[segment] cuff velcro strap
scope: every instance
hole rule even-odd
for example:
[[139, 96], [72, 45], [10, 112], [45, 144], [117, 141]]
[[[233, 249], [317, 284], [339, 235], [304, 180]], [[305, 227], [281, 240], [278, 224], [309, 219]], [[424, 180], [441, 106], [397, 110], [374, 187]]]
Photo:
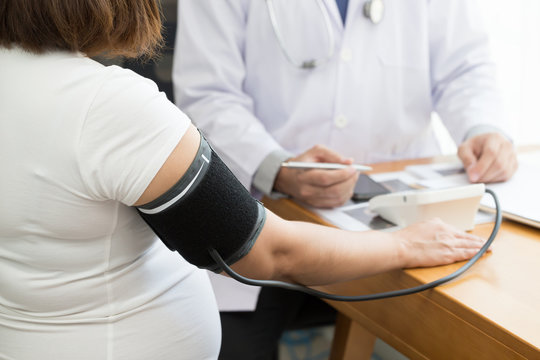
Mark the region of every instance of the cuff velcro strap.
[[202, 136], [201, 143], [194, 161], [181, 179], [170, 189], [157, 199], [138, 208], [139, 213], [161, 240], [173, 251], [177, 251], [188, 261], [196, 266], [216, 272], [221, 272], [221, 268], [215, 262], [209, 254], [209, 249], [214, 248], [229, 265], [239, 260], [249, 252], [263, 227], [266, 216], [265, 210], [261, 203], [255, 199], [236, 178]]

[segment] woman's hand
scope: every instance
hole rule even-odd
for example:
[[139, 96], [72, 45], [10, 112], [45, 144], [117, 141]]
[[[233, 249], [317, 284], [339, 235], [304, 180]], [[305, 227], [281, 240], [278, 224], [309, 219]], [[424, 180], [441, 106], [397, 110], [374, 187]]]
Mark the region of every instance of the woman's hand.
[[448, 264], [469, 259], [475, 255], [484, 244], [486, 240], [474, 235], [458, 230], [438, 219], [433, 220], [417, 223], [393, 233], [395, 240], [399, 243], [398, 247], [402, 258], [404, 262], [402, 266], [408, 268], [415, 267], [424, 267]]

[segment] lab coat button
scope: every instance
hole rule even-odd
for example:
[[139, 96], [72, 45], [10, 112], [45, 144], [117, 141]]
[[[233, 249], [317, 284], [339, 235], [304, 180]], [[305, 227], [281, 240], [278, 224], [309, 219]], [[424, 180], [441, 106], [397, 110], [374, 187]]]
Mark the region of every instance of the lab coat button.
[[342, 115], [338, 115], [334, 120], [334, 123], [336, 127], [341, 128], [343, 128], [347, 125], [348, 121], [346, 117]]
[[350, 48], [346, 48], [341, 51], [341, 57], [342, 61], [347, 62], [351, 61], [352, 59], [352, 52]]

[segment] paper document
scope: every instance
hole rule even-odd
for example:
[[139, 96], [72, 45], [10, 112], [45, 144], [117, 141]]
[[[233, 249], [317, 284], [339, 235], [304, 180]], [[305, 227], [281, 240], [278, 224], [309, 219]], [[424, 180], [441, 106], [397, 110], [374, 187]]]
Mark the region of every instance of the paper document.
[[[503, 210], [503, 217], [540, 228], [540, 188], [537, 184], [540, 177], [540, 151], [536, 151], [518, 155], [519, 169], [510, 181], [502, 183], [490, 184], [486, 186], [495, 192]], [[451, 162], [409, 166], [403, 172], [394, 172], [371, 174], [372, 178], [386, 187], [392, 192], [408, 190], [419, 187], [438, 189], [465, 185], [470, 184], [461, 163], [457, 159]], [[395, 225], [388, 222], [369, 210], [367, 202], [359, 203], [350, 201], [343, 206], [333, 209], [318, 209], [303, 205], [328, 222], [340, 228], [353, 231], [374, 230], [391, 230], [396, 229]], [[494, 221], [494, 203], [490, 195], [486, 193], [481, 202], [481, 211], [476, 214], [475, 225]]]
[[[368, 209], [368, 201], [356, 203], [351, 200], [342, 207], [331, 209], [321, 209], [305, 206], [328, 222], [342, 229], [353, 231], [376, 230], [391, 230], [396, 229], [395, 225], [383, 219], [379, 216]], [[392, 192], [394, 192], [412, 189], [410, 185], [415, 183], [417, 179], [406, 172], [390, 172], [369, 175], [370, 177], [384, 186]]]
[[[519, 166], [518, 170], [510, 180], [502, 183], [488, 184], [485, 186], [495, 192], [498, 198], [503, 212], [503, 216], [507, 218], [540, 228], [540, 189], [538, 179], [540, 179], [540, 152], [536, 152], [528, 153], [518, 156]], [[429, 188], [444, 188], [464, 185], [469, 183], [464, 172], [460, 172], [461, 165], [457, 164], [448, 165], [443, 169], [451, 175], [436, 176], [428, 177], [418, 181], [419, 185]], [[486, 193], [481, 202], [482, 209], [494, 210], [495, 205], [491, 196]], [[429, 173], [429, 165], [422, 165], [426, 168], [421, 170], [421, 166], [417, 166], [412, 170], [418, 174], [422, 173], [424, 176]], [[436, 169], [432, 167], [433, 173], [437, 173], [441, 168]], [[453, 165], [454, 172], [450, 171]]]

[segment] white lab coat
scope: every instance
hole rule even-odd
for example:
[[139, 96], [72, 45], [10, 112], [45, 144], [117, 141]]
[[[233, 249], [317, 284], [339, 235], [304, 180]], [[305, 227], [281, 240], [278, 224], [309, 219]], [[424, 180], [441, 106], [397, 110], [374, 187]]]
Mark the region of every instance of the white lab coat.
[[[342, 22], [335, 0], [323, 0], [329, 15], [334, 42], [333, 55], [328, 63], [312, 70], [297, 69], [285, 57], [274, 34], [264, 0], [180, 0], [173, 76], [177, 103], [193, 120], [242, 183], [249, 189], [255, 172], [262, 161], [268, 154], [280, 148], [298, 154], [317, 144], [324, 144], [360, 164], [437, 155], [440, 149], [431, 126], [431, 112], [438, 113], [455, 141], [460, 144], [468, 130], [477, 125], [488, 124], [503, 127], [494, 65], [489, 54], [489, 42], [474, 0], [384, 0], [385, 10], [382, 22], [375, 25], [362, 15], [364, 0], [350, 0], [345, 27]], [[288, 52], [295, 61], [325, 57], [329, 45], [327, 29], [315, 0], [274, 0], [277, 16]], [[249, 289], [250, 295], [244, 294], [240, 303], [235, 300], [226, 305], [220, 293], [224, 287], [214, 287], [222, 310], [247, 310], [255, 306], [257, 289]]]

